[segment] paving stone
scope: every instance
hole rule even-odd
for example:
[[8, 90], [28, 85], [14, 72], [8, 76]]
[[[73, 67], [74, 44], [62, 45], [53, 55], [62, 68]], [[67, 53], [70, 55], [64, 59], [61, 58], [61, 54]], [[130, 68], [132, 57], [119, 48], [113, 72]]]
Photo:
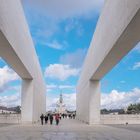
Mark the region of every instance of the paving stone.
[[62, 119], [58, 127], [54, 124], [52, 127], [50, 124], [44, 125], [43, 126], [39, 124], [29, 125], [7, 125], [7, 123], [4, 127], [4, 123], [0, 129], [0, 140], [140, 140], [140, 125], [127, 125], [129, 126], [121, 125], [96, 125], [90, 126], [79, 121], [75, 120], [64, 119], [63, 121]]

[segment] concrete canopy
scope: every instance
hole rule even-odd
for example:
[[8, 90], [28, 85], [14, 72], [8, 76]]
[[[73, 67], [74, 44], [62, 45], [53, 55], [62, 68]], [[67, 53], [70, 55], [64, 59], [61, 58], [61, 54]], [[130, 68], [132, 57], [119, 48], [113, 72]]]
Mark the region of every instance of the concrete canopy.
[[[80, 78], [77, 87], [77, 114], [79, 118], [80, 119], [91, 124], [101, 123], [100, 122], [100, 79], [102, 79], [106, 73], [110, 71], [132, 48], [140, 41], [140, 1], [138, 0], [123, 0], [125, 1], [119, 0], [114, 1], [110, 0], [106, 0], [101, 14], [92, 40], [86, 57]], [[84, 104], [81, 102], [85, 101], [86, 103]]]
[[38, 120], [41, 113], [44, 113], [46, 109], [46, 102], [45, 93], [46, 89], [41, 70], [37, 55], [34, 46], [29, 30], [24, 14], [24, 13], [20, 0], [8, 1], [10, 0], [1, 0], [0, 3], [0, 55], [14, 70], [22, 79], [22, 93], [21, 97], [22, 115], [22, 122], [34, 122]]

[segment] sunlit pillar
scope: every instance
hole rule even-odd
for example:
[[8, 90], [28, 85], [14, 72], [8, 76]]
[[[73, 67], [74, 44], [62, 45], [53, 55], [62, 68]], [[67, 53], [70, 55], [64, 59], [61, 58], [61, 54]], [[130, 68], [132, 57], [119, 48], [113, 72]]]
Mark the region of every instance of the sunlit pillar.
[[33, 97], [34, 99], [33, 94], [34, 94], [33, 91], [33, 80], [22, 80], [22, 84], [21, 97], [21, 110], [22, 108], [21, 113], [21, 117], [22, 123], [24, 123], [28, 122], [32, 123], [33, 119]]
[[100, 122], [100, 82], [98, 81], [90, 81], [84, 86], [86, 87], [80, 87], [81, 91], [78, 91], [78, 88], [77, 91], [77, 118], [80, 120], [89, 124], [99, 124]]

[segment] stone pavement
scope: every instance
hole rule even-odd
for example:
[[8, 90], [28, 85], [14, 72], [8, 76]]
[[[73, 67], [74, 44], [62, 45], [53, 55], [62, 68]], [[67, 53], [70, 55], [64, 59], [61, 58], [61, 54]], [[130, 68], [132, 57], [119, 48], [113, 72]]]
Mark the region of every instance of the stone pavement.
[[59, 126], [56, 126], [54, 123], [51, 127], [48, 123], [48, 125], [41, 126], [40, 124], [30, 125], [8, 125], [0, 127], [0, 140], [140, 140], [140, 125], [127, 125], [129, 126], [123, 125], [98, 125], [90, 126], [86, 124], [80, 122], [76, 120], [65, 119], [61, 121]]

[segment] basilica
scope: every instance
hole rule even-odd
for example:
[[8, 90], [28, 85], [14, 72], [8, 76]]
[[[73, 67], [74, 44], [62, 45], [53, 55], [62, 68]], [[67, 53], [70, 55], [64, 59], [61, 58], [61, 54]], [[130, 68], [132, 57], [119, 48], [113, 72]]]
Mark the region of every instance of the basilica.
[[56, 107], [56, 111], [54, 111], [61, 114], [66, 113], [66, 106], [63, 101], [63, 97], [61, 93], [58, 101], [57, 100]]

